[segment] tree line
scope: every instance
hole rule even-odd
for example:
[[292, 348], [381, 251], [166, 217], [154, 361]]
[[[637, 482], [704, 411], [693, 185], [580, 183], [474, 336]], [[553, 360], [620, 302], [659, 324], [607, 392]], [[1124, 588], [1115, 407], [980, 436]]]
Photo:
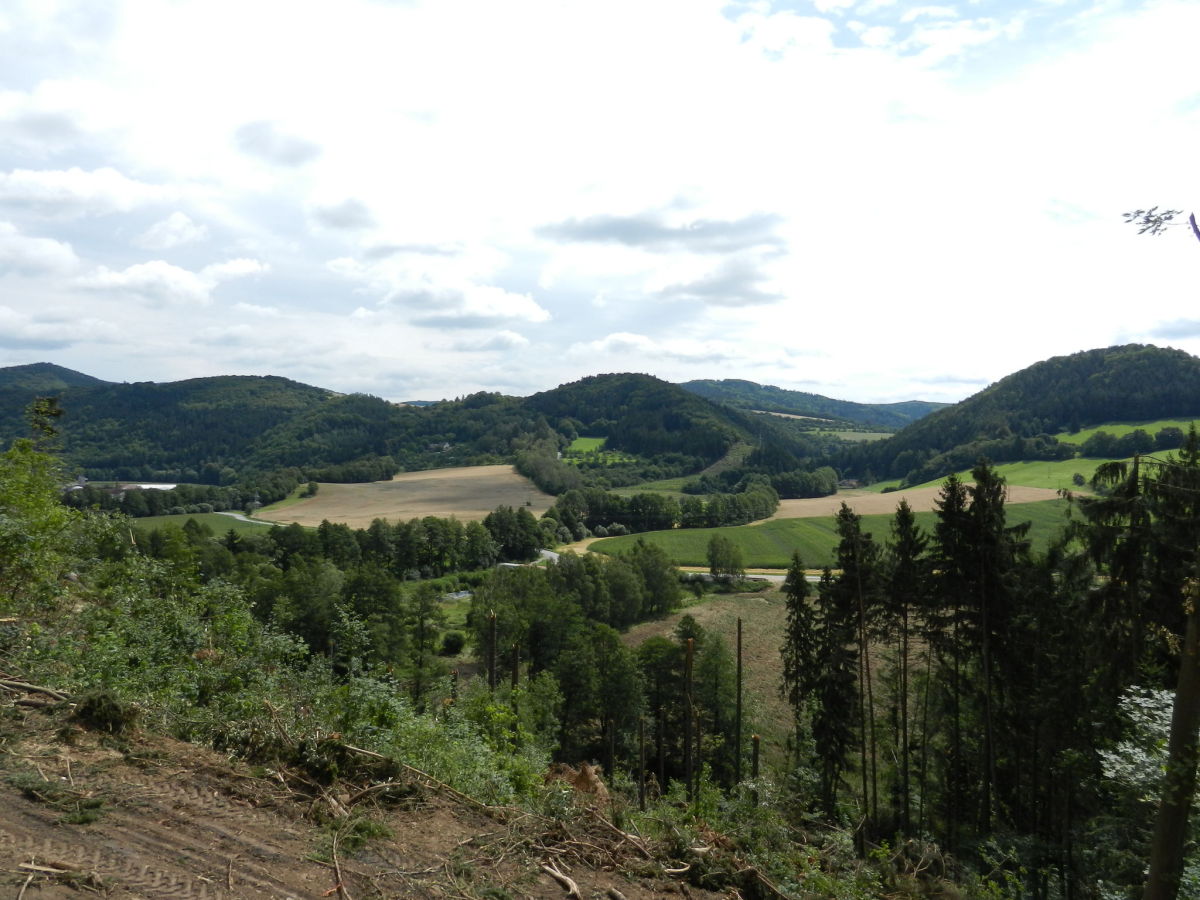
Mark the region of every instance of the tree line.
[[[1196, 577], [1200, 490], [1200, 445], [1194, 432], [1180, 456], [1104, 466], [1097, 476], [1105, 495], [1075, 501], [1076, 517], [1045, 556], [1031, 553], [1023, 526], [1008, 522], [1004, 481], [987, 462], [976, 465], [969, 485], [948, 477], [939, 495], [933, 532], [922, 532], [906, 502], [900, 504], [885, 542], [862, 530], [861, 519], [844, 504], [837, 517], [837, 567], [825, 570], [814, 592], [804, 577], [803, 561], [795, 557], [784, 587], [789, 616], [782, 652], [784, 692], [793, 710], [793, 764], [818, 776], [810, 804], [830, 821], [855, 821], [859, 845], [932, 836], [946, 851], [999, 866], [1031, 897], [1127, 896], [1140, 889], [1151, 842], [1152, 810], [1141, 787], [1164, 791], [1163, 760], [1130, 753], [1132, 724], [1122, 711], [1131, 695], [1174, 688], [1190, 587]], [[1196, 766], [1194, 737], [1185, 770]]]

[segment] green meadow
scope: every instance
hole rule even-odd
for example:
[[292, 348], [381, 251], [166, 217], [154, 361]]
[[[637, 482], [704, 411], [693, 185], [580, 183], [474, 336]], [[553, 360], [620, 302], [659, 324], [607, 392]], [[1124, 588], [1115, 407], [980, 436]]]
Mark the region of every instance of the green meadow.
[[604, 437], [578, 437], [568, 446], [566, 453], [577, 454], [602, 451], [607, 439]]
[[[798, 550], [807, 568], [818, 568], [834, 564], [834, 553], [838, 541], [834, 516], [770, 520], [760, 525], [736, 526], [700, 529], [678, 529], [603, 539], [592, 543], [589, 550], [613, 555], [629, 549], [639, 538], [661, 546], [677, 565], [707, 566], [707, 545], [713, 534], [720, 533], [736, 543], [741, 550], [744, 564], [747, 568], [787, 568], [794, 551]], [[1028, 521], [1030, 525], [1029, 537], [1035, 550], [1044, 550], [1065, 524], [1069, 503], [1064, 500], [1051, 500], [1007, 506], [1008, 524], [1013, 525]], [[890, 533], [892, 515], [869, 515], [862, 518], [863, 530], [874, 535], [877, 542], [885, 543]], [[932, 530], [936, 520], [934, 511], [916, 513], [917, 523], [928, 532]]]
[[1053, 435], [1058, 441], [1080, 445], [1097, 432], [1104, 431], [1116, 437], [1120, 437], [1139, 429], [1143, 430], [1153, 436], [1162, 429], [1168, 427], [1177, 427], [1186, 434], [1195, 420], [1189, 419], [1163, 419], [1150, 421], [1133, 423], [1125, 422], [1104, 424], [1082, 429], [1075, 433], [1063, 432]]
[[225, 534], [231, 529], [238, 533], [258, 533], [269, 530], [274, 526], [268, 523], [249, 522], [218, 513], [189, 514], [154, 516], [138, 518], [129, 520], [132, 525], [140, 529], [151, 529], [156, 527], [169, 526], [181, 527], [190, 519], [194, 519], [200, 524], [206, 526], [217, 536]]

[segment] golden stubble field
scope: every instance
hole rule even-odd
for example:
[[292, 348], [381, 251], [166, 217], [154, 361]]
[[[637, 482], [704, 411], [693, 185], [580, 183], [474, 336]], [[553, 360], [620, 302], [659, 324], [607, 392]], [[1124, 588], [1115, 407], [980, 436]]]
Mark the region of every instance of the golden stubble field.
[[267, 521], [315, 526], [325, 520], [365, 529], [377, 517], [396, 522], [429, 516], [454, 517], [462, 521], [481, 520], [498, 506], [527, 507], [536, 518], [552, 505], [554, 498], [540, 491], [509, 464], [439, 469], [401, 473], [388, 481], [357, 484], [320, 483], [317, 495], [279, 508], [263, 510], [257, 518]]

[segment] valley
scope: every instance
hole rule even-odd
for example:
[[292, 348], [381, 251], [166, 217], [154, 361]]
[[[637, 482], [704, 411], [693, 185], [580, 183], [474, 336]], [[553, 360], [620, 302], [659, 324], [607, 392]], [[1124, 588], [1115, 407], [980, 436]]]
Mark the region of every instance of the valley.
[[[538, 859], [567, 859], [579, 846], [608, 848], [571, 858], [580, 884], [630, 897], [676, 892], [686, 872], [694, 895], [916, 897], [905, 862], [877, 848], [926, 834], [943, 866], [931, 891], [975, 898], [1018, 897], [1000, 890], [984, 849], [1001, 834], [1021, 837], [1009, 860], [1028, 871], [1079, 846], [1069, 873], [1043, 867], [1052, 899], [1067, 878], [1135, 882], [1150, 834], [1144, 790], [1107, 761], [1129, 758], [1131, 740], [1164, 747], [1167, 724], [1140, 723], [1125, 712], [1146, 690], [1168, 705], [1195, 539], [1189, 519], [1200, 452], [1185, 435], [1197, 414], [1200, 359], [1131, 345], [1046, 360], [951, 406], [836, 407], [840, 422], [812, 395], [787, 395], [743, 382], [720, 404], [648, 375], [596, 375], [524, 398], [487, 393], [409, 408], [275, 379], [237, 378], [114, 385], [51, 367], [0, 373], [0, 424], [22, 422], [36, 438], [13, 436], [0, 460], [0, 655], [7, 745], [24, 751], [2, 768], [15, 819], [0, 818], [0, 862], [18, 883], [49, 896], [69, 884], [213, 896], [280, 895], [338, 879], [322, 892], [427, 891], [429, 896], [557, 896], [567, 889]], [[187, 824], [140, 842], [136, 796], [158, 823], [157, 779], [121, 769], [121, 791], [105, 780], [130, 758], [170, 758], [187, 786], [202, 754], [179, 739], [227, 753], [241, 769], [214, 769], [215, 810], [246, 803], [213, 845], [230, 858], [224, 876]], [[549, 765], [601, 764], [613, 805], [599, 810], [544, 781]], [[279, 842], [253, 831], [252, 810], [263, 801], [288, 809], [297, 825]], [[1130, 855], [1114, 858], [1083, 839], [1120, 816], [1128, 820]], [[47, 832], [49, 860], [13, 837], [21, 827], [67, 829], [72, 847]], [[433, 810], [456, 847], [424, 837], [412, 810]], [[96, 842], [95, 818], [135, 857], [130, 869]], [[746, 784], [750, 732], [763, 737], [763, 777]], [[421, 868], [379, 867], [398, 846], [429, 862]], [[251, 843], [283, 866], [238, 864]], [[745, 718], [741, 745], [732, 740], [737, 679]], [[650, 772], [655, 788], [643, 814], [635, 787]], [[778, 573], [770, 583], [737, 580], [745, 569]], [[1045, 792], [1047, 781], [1068, 786], [1072, 800]], [[183, 804], [182, 819], [220, 818]], [[474, 846], [469, 867], [446, 864]]]

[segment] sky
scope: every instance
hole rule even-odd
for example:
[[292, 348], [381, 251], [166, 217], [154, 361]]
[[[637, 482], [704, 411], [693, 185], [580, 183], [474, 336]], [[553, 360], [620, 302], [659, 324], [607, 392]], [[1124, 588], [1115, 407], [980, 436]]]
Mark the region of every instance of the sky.
[[453, 398], [484, 389], [522, 396], [600, 372], [645, 372], [671, 381], [734, 377], [861, 402], [963, 399], [1008, 374], [1052, 356], [1134, 341], [1200, 352], [1200, 246], [1184, 222], [1158, 236], [1138, 235], [1121, 213], [1150, 206], [1200, 211], [1195, 160], [1200, 152], [1200, 4], [1194, 0], [973, 0], [925, 4], [886, 0], [340, 0], [336, 3], [252, 0], [8, 0], [0, 6], [0, 367], [47, 360], [110, 381], [167, 381], [222, 374], [279, 375], [322, 387], [398, 400]]

